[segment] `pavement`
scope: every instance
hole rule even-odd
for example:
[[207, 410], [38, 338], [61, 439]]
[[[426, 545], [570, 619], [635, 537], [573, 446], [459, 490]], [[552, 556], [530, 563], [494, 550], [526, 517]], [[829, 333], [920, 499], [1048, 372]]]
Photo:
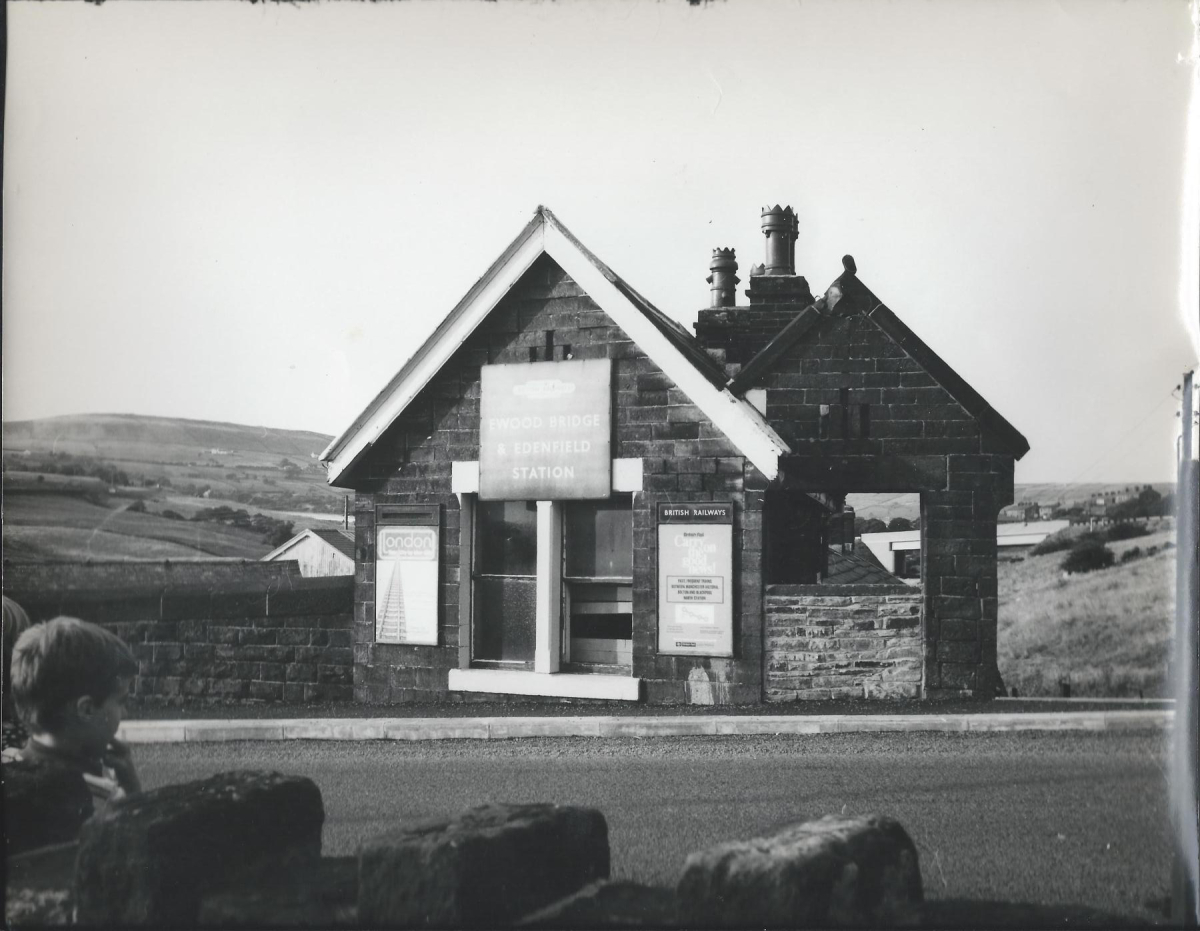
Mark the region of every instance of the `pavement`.
[[753, 715], [570, 716], [541, 717], [331, 718], [144, 720], [123, 722], [117, 736], [132, 744], [246, 741], [317, 740], [363, 741], [374, 740], [422, 741], [456, 739], [489, 740], [543, 737], [641, 738], [645, 737], [790, 735], [845, 733], [929, 732], [1102, 731], [1157, 730], [1170, 728], [1175, 715], [1172, 709], [954, 714], [848, 714], [795, 716]]

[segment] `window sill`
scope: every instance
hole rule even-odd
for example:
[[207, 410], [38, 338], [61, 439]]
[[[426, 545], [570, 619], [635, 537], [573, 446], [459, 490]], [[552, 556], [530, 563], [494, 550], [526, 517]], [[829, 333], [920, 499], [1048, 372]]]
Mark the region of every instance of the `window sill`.
[[585, 698], [638, 701], [640, 693], [640, 679], [629, 676], [593, 674], [541, 673], [517, 670], [483, 669], [450, 669], [448, 686], [451, 691], [478, 692], [553, 697]]

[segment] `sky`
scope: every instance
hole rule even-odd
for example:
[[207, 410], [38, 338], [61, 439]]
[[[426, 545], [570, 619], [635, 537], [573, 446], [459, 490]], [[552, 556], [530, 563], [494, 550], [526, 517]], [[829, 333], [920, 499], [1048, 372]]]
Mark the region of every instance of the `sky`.
[[797, 269], [819, 295], [841, 272], [841, 256], [854, 254], [860, 278], [1030, 441], [1017, 482], [1171, 481], [1174, 477], [1175, 387], [1197, 360], [1195, 244], [1181, 236], [1193, 26], [1184, 0], [1018, 2], [754, 0], [689, 4], [643, 0], [295, 4], [111, 0], [102, 4], [9, 3], [4, 169], [3, 416], [6, 421], [84, 412], [152, 414], [342, 433], [543, 203], [638, 292], [687, 325], [708, 302], [707, 265], [713, 247], [736, 247], [743, 271], [763, 259], [760, 208], [779, 202], [798, 211]]

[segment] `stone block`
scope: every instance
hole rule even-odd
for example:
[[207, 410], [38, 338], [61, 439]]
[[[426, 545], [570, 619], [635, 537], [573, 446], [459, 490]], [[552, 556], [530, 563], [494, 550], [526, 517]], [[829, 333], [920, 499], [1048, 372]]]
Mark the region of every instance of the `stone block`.
[[179, 927], [197, 924], [200, 899], [264, 863], [310, 864], [319, 858], [324, 814], [319, 788], [309, 779], [257, 771], [237, 771], [133, 795], [109, 805], [106, 810], [88, 821], [81, 833], [74, 892], [79, 922], [85, 925]]
[[608, 829], [602, 814], [594, 809], [546, 804], [518, 805], [494, 804], [474, 808], [453, 819], [425, 822], [381, 836], [363, 845], [359, 851], [359, 922], [366, 927], [496, 927], [509, 924], [609, 875]]
[[569, 897], [527, 916], [517, 923], [516, 927], [535, 929], [588, 928], [598, 929], [621, 928], [665, 928], [673, 926], [676, 912], [673, 890], [643, 885], [629, 881], [601, 881], [590, 885]]
[[78, 843], [62, 843], [6, 857], [4, 916], [6, 928], [65, 926], [73, 924], [72, 913], [71, 889]]
[[304, 580], [292, 588], [270, 593], [267, 602], [267, 614], [279, 616], [301, 616], [335, 614], [349, 614], [353, 603], [354, 579], [348, 576]]
[[201, 927], [236, 928], [333, 928], [357, 926], [357, 860], [353, 857], [323, 858], [317, 863], [296, 869], [282, 869], [274, 864], [252, 872], [228, 888], [205, 897], [199, 906], [198, 923]]
[[3, 804], [5, 848], [8, 856], [46, 846], [76, 840], [84, 822], [92, 815], [93, 807], [91, 793], [81, 774], [72, 769], [44, 762], [18, 760], [3, 763]]
[[875, 815], [852, 817], [831, 815], [816, 821], [795, 825], [771, 837], [725, 843], [689, 855], [676, 890], [680, 924], [689, 927], [888, 927], [913, 920], [923, 898], [917, 851], [901, 825], [893, 819]]

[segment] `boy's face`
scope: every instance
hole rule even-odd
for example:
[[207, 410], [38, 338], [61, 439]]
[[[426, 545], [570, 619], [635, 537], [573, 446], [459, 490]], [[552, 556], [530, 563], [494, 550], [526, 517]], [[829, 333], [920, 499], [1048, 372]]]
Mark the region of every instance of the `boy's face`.
[[99, 756], [103, 754], [115, 736], [125, 711], [125, 704], [132, 680], [128, 677], [118, 680], [118, 688], [102, 702], [98, 704], [90, 700], [90, 707], [81, 710], [80, 719], [85, 748], [90, 755]]

